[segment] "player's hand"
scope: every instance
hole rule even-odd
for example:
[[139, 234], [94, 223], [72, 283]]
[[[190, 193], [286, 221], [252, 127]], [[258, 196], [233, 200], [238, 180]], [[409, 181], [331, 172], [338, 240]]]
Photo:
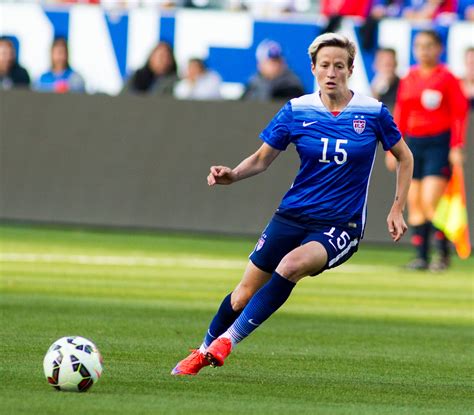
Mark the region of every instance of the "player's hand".
[[408, 228], [403, 217], [403, 213], [398, 209], [392, 209], [387, 218], [388, 231], [389, 231], [391, 237], [394, 242], [398, 242], [406, 232]]
[[227, 185], [231, 184], [236, 181], [236, 177], [231, 168], [224, 166], [211, 166], [209, 175], [207, 177], [207, 182], [210, 187], [216, 184]]
[[388, 151], [385, 156], [385, 164], [387, 169], [391, 172], [392, 172], [396, 171], [398, 162], [397, 160], [390, 151]]

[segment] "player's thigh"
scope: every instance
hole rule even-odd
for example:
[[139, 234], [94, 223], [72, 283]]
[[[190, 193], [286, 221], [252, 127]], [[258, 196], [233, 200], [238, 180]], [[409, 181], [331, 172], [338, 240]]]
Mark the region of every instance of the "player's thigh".
[[432, 219], [437, 205], [446, 188], [447, 184], [447, 180], [445, 177], [437, 176], [427, 176], [422, 180], [421, 187], [421, 201], [425, 215], [430, 220]]
[[262, 233], [254, 249], [249, 258], [254, 265], [261, 270], [271, 274], [275, 271], [282, 258], [294, 249], [300, 246], [307, 234], [307, 230], [303, 227], [290, 221], [284, 220], [274, 216]]
[[334, 226], [336, 227], [326, 227], [313, 231], [309, 232], [303, 241], [301, 247], [295, 249], [285, 256], [276, 270], [281, 275], [295, 282], [307, 275], [315, 276], [327, 269], [336, 267], [349, 259], [358, 249], [359, 236], [358, 233]]
[[326, 249], [320, 242], [314, 241], [310, 241], [296, 248], [287, 254], [281, 261], [276, 270], [277, 273], [291, 281], [297, 282], [304, 277], [318, 272], [325, 267], [328, 257]]
[[233, 310], [240, 310], [247, 304], [250, 299], [271, 277], [271, 273], [266, 272], [258, 268], [250, 260], [243, 275], [243, 276], [231, 295], [231, 302]]

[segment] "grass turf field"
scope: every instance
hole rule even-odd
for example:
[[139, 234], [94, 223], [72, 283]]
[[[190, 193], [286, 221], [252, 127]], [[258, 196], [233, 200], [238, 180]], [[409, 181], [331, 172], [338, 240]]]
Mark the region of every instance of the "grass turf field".
[[[168, 374], [176, 362], [187, 354], [188, 348], [199, 345], [207, 326], [222, 298], [238, 281], [255, 240], [241, 238], [88, 231], [68, 229], [3, 225], [0, 229], [1, 305], [0, 401], [2, 414], [269, 414], [472, 414], [473, 403], [472, 300], [473, 259], [455, 262], [452, 270], [444, 274], [403, 272], [398, 267], [411, 257], [408, 249], [364, 246], [348, 263], [317, 278], [302, 280], [284, 307], [237, 348], [220, 369], [205, 368], [198, 377], [177, 379]], [[57, 392], [47, 384], [42, 372], [42, 359], [49, 345], [58, 337], [76, 334], [92, 339], [104, 355], [104, 374], [98, 384], [85, 394]]]

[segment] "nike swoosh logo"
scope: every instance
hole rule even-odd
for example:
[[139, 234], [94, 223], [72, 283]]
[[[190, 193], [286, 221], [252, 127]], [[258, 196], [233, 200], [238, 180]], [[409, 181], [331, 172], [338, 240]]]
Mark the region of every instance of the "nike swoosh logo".
[[254, 323], [253, 320], [254, 319], [249, 319], [248, 322], [252, 325], [256, 327], [260, 326], [259, 325], [259, 324]]
[[307, 122], [304, 121], [303, 123], [303, 127], [305, 127], [309, 126], [318, 122], [319, 121]]

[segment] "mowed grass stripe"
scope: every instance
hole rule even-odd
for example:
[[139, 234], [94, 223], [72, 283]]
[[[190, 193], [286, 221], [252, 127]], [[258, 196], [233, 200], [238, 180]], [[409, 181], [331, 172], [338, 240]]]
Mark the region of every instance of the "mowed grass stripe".
[[[4, 270], [7, 276], [5, 286], [7, 290], [15, 292], [23, 291], [27, 292], [60, 293], [82, 296], [115, 296], [123, 298], [135, 297], [160, 299], [181, 298], [205, 301], [209, 300], [209, 307], [214, 308], [230, 285], [235, 285], [241, 275], [237, 270], [232, 277], [223, 278], [219, 271], [187, 275], [175, 268], [172, 273], [161, 269], [144, 279], [139, 269], [135, 274], [124, 275], [119, 269], [108, 275], [103, 275], [97, 267], [85, 266], [88, 270], [86, 275], [74, 273], [74, 267], [61, 265], [69, 271], [63, 271], [49, 264], [40, 264], [36, 268], [31, 264], [16, 264], [16, 269]], [[332, 287], [331, 282], [338, 277], [334, 276], [304, 282], [295, 291], [294, 295], [283, 310], [322, 313], [370, 314], [376, 318], [392, 316], [403, 316], [407, 318], [444, 319], [458, 319], [470, 324], [472, 317], [472, 305], [469, 293], [460, 291], [434, 290], [422, 292], [418, 290], [397, 287], [397, 291], [389, 290], [384, 286], [365, 286], [362, 275], [346, 287]], [[193, 290], [189, 291], [191, 285]]]
[[[149, 271], [145, 274], [142, 270], [126, 271], [122, 269], [108, 270], [106, 274], [92, 267], [81, 269], [68, 267], [36, 266], [29, 264], [17, 264], [13, 267], [3, 267], [2, 278], [6, 286], [10, 287], [16, 283], [57, 284], [66, 284], [86, 285], [90, 288], [96, 286], [125, 287], [145, 287], [188, 288], [190, 284], [208, 287], [208, 283], [233, 284], [239, 279], [241, 273], [237, 270], [224, 276], [219, 272], [213, 271], [199, 276], [199, 282], [194, 274], [183, 276], [183, 271], [178, 269]], [[310, 281], [300, 284], [302, 288], [297, 291], [300, 298], [317, 295], [349, 295], [357, 300], [361, 298], [377, 298], [382, 300], [419, 301], [425, 302], [434, 301], [441, 303], [447, 301], [456, 301], [458, 307], [464, 303], [469, 306], [472, 299], [471, 293], [467, 291], [461, 291], [454, 286], [446, 287], [442, 291], [431, 288], [421, 292], [415, 288], [397, 286], [397, 288], [388, 290], [386, 284], [371, 285], [366, 288], [360, 288], [363, 283], [360, 279], [349, 284], [334, 286], [329, 281], [324, 283], [320, 281]]]

